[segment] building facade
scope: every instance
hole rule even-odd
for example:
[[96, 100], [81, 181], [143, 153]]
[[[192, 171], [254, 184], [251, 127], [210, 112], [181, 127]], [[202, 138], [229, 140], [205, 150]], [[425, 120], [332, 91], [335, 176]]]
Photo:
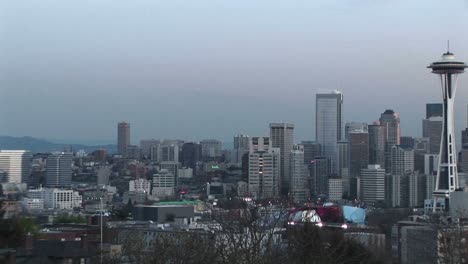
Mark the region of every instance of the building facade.
[[3, 172], [0, 177], [0, 183], [26, 183], [28, 182], [31, 171], [32, 154], [28, 151], [24, 150], [0, 150], [0, 171], [4, 171]]
[[69, 187], [71, 184], [72, 175], [72, 171], [73, 155], [70, 153], [60, 152], [62, 153], [56, 153], [52, 154], [47, 157], [46, 168], [46, 187]]
[[337, 173], [337, 142], [342, 139], [343, 121], [342, 123], [343, 109], [342, 107], [343, 103], [343, 94], [338, 91], [333, 91], [329, 93], [322, 93], [316, 94], [316, 119], [315, 117], [316, 141], [321, 145], [322, 151], [322, 155], [329, 158], [331, 173]]
[[130, 124], [126, 122], [120, 122], [119, 124], [118, 122], [117, 141], [117, 145], [118, 153], [126, 158], [127, 154], [127, 149], [130, 144]]
[[294, 141], [294, 125], [286, 123], [270, 123], [270, 134], [271, 146], [274, 148], [279, 148], [280, 152], [280, 188], [281, 194], [285, 195], [289, 192], [290, 170], [290, 160], [291, 150], [293, 149]]

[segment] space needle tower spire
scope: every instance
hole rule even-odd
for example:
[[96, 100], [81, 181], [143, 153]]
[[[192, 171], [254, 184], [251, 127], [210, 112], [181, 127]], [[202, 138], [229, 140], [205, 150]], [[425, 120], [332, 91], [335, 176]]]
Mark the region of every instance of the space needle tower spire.
[[443, 125], [441, 142], [440, 147], [439, 158], [435, 189], [433, 193], [434, 200], [433, 211], [436, 212], [437, 208], [437, 200], [443, 198], [446, 202], [446, 211], [449, 207], [449, 193], [456, 191], [459, 187], [459, 182], [457, 168], [457, 153], [455, 147], [454, 114], [454, 103], [457, 86], [457, 80], [458, 74], [462, 74], [467, 66], [464, 62], [457, 61], [453, 53], [449, 51], [443, 54], [441, 60], [434, 62], [427, 67], [432, 69], [432, 73], [440, 75], [443, 99]]

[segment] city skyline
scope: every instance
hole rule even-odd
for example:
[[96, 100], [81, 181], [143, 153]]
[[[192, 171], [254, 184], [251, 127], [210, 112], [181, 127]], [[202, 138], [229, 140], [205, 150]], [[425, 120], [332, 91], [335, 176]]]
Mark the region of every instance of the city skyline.
[[[390, 107], [401, 115], [402, 136], [421, 135], [420, 121], [424, 118], [425, 104], [441, 102], [438, 79], [423, 69], [435, 56], [446, 50], [446, 39], [451, 39], [451, 48], [462, 61], [468, 59], [468, 35], [460, 33], [468, 26], [466, 1], [455, 2], [451, 5], [434, 2], [377, 2], [365, 1], [323, 2], [287, 4], [262, 2], [234, 1], [183, 3], [178, 1], [162, 2], [141, 2], [128, 9], [125, 3], [112, 3], [112, 12], [105, 12], [109, 2], [86, 4], [43, 1], [35, 3], [11, 2], [1, 4], [2, 20], [7, 26], [3, 32], [8, 41], [0, 43], [0, 78], [2, 86], [0, 97], [0, 135], [32, 136], [42, 138], [73, 140], [114, 141], [114, 124], [123, 119], [132, 124], [132, 142], [147, 138], [183, 138], [192, 139], [213, 138], [230, 139], [235, 134], [264, 135], [269, 130], [264, 125], [273, 122], [295, 123], [297, 140], [312, 140], [314, 136], [315, 94], [324, 89], [338, 89], [344, 93], [344, 122], [354, 121], [370, 123], [378, 118], [378, 114]], [[456, 104], [456, 132], [466, 127], [467, 78], [460, 78], [458, 98]], [[77, 119], [90, 124], [90, 129], [83, 129]], [[362, 94], [373, 94], [371, 100]]]

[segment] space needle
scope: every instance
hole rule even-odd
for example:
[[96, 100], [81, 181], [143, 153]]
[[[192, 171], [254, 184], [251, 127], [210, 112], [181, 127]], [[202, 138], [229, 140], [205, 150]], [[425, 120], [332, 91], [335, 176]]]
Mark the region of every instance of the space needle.
[[456, 191], [459, 187], [459, 182], [457, 168], [457, 153], [455, 147], [454, 112], [454, 103], [457, 86], [457, 82], [458, 74], [462, 74], [467, 66], [464, 62], [457, 61], [453, 53], [448, 51], [442, 55], [441, 60], [434, 62], [427, 67], [432, 69], [432, 73], [440, 75], [443, 99], [443, 124], [436, 181], [435, 189], [433, 193], [434, 200], [433, 211], [436, 212], [438, 199], [445, 199], [446, 203], [445, 209], [448, 210], [450, 193]]

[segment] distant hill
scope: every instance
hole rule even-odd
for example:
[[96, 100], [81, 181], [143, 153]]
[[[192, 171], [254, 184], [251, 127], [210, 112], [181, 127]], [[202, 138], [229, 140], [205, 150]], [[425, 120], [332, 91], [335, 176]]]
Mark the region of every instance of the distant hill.
[[71, 146], [74, 151], [83, 150], [88, 153], [100, 148], [107, 149], [109, 153], [116, 153], [116, 145], [111, 144], [105, 145], [98, 145], [92, 146], [80, 144], [75, 144], [53, 143], [47, 140], [30, 137], [22, 137], [0, 136], [0, 149], [17, 150], [28, 150], [34, 153], [62, 151], [66, 148], [68, 149]]

